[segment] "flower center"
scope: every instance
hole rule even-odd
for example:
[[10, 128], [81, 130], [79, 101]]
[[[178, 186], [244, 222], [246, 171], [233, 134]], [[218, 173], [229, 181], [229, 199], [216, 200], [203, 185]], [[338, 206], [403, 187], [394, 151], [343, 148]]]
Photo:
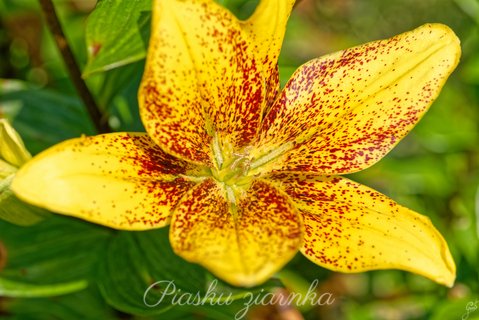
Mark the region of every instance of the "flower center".
[[212, 176], [218, 181], [223, 183], [227, 186], [231, 187], [243, 185], [251, 181], [251, 177], [248, 176], [251, 160], [250, 153], [249, 155], [250, 148], [246, 147], [241, 151], [235, 151], [231, 145], [222, 143], [221, 145], [216, 135], [213, 141], [213, 151], [216, 163], [215, 167], [211, 169]]
[[232, 153], [231, 156], [222, 163], [219, 169], [212, 169], [212, 174], [215, 179], [219, 181], [224, 183], [229, 186], [240, 185], [247, 183], [250, 180], [247, 174], [249, 170], [250, 164], [249, 153]]
[[217, 181], [221, 182], [227, 187], [232, 187], [239, 186], [244, 187], [251, 183], [254, 177], [260, 173], [260, 167], [270, 162], [275, 160], [289, 150], [294, 146], [294, 142], [287, 142], [275, 149], [268, 152], [258, 153], [255, 146], [246, 146], [240, 151], [235, 150], [233, 146], [226, 142], [221, 143], [216, 133], [213, 138], [212, 149], [215, 161], [215, 166], [210, 169], [210, 173]]

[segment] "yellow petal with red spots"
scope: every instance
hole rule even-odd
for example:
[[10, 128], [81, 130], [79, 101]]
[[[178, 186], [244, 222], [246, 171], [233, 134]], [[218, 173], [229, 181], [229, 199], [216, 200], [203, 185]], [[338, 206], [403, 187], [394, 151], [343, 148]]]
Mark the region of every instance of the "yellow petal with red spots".
[[181, 196], [195, 184], [184, 177], [192, 168], [186, 163], [166, 154], [145, 134], [127, 133], [116, 133], [90, 137], [84, 137], [65, 141], [41, 153], [21, 168], [13, 180], [12, 190], [22, 199], [30, 203], [50, 210], [114, 228], [129, 230], [141, 230], [161, 227], [170, 223], [171, 209], [178, 201]]
[[259, 126], [265, 93], [263, 76], [257, 65], [253, 52], [239, 21], [228, 11], [211, 0], [173, 0], [163, 1], [155, 0], [153, 10], [153, 23], [145, 71], [139, 94], [140, 111], [144, 125], [152, 138], [166, 151], [174, 155], [196, 163], [211, 165], [213, 161], [211, 146], [213, 137], [218, 137], [219, 145], [229, 148], [240, 148], [246, 145], [256, 136]]
[[232, 284], [242, 286], [252, 286], [264, 282], [292, 258], [298, 250], [302, 240], [302, 226], [297, 212], [289, 201], [287, 197], [264, 181], [254, 181], [249, 188], [234, 191], [224, 184], [219, 184], [213, 180], [207, 180], [191, 190], [178, 204], [173, 215], [170, 232], [170, 242], [175, 252], [186, 260], [201, 264], [217, 276]]
[[282, 45], [288, 19], [295, 1], [296, 0], [262, 0], [251, 17], [247, 20], [243, 22], [243, 28], [249, 36], [252, 47], [253, 46], [256, 58], [256, 62], [259, 64], [258, 68], [262, 70], [267, 82], [267, 98], [268, 102], [272, 103], [279, 92], [279, 74], [277, 68], [277, 64]]
[[305, 229], [304, 243], [300, 251], [312, 261], [331, 270], [346, 272], [358, 272], [377, 269], [399, 269], [417, 273], [444, 285], [453, 286], [456, 268], [446, 242], [428, 218], [399, 205], [384, 195], [369, 188], [344, 178], [294, 174], [278, 174], [272, 177], [273, 184], [288, 194], [296, 205], [302, 216]]
[[264, 120], [255, 158], [266, 158], [279, 147], [287, 145], [288, 151], [276, 155], [276, 161], [267, 169], [272, 170], [307, 171], [328, 174], [340, 174], [360, 171], [374, 164], [393, 148], [417, 123], [438, 95], [447, 78], [457, 65], [460, 54], [459, 40], [447, 26], [436, 24], [427, 24], [412, 31], [384, 40], [373, 42], [310, 61], [297, 70]]

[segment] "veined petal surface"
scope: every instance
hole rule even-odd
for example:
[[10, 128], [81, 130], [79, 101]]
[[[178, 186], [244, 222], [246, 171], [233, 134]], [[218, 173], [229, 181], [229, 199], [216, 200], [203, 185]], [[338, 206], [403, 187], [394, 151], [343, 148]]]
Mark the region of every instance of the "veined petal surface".
[[384, 40], [373, 42], [310, 61], [297, 70], [264, 120], [255, 157], [259, 158], [286, 144], [290, 145], [289, 152], [284, 152], [268, 170], [306, 171], [324, 174], [344, 174], [362, 170], [374, 164], [393, 148], [417, 123], [439, 93], [447, 78], [458, 63], [460, 52], [459, 40], [447, 26], [436, 24], [427, 24], [412, 31]]
[[21, 199], [33, 204], [50, 210], [114, 228], [128, 230], [141, 230], [161, 227], [169, 224], [172, 208], [183, 194], [196, 184], [180, 176], [193, 169], [190, 165], [163, 152], [146, 134], [134, 133], [116, 133], [89, 137], [84, 137], [65, 141], [43, 152], [21, 168], [13, 180], [12, 189]]
[[399, 205], [381, 193], [347, 179], [336, 176], [329, 177], [288, 173], [271, 175], [272, 184], [289, 195], [297, 207], [303, 219], [305, 230], [304, 242], [301, 251], [308, 259], [328, 269], [344, 272], [358, 272], [377, 269], [400, 269], [416, 273], [448, 286], [452, 286], [455, 278], [455, 266], [446, 242], [428, 218]]
[[263, 74], [258, 69], [254, 54], [240, 23], [231, 13], [211, 0], [154, 0], [152, 32], [145, 71], [139, 94], [140, 110], [143, 122], [150, 136], [167, 152], [190, 161], [210, 165], [214, 162], [211, 150], [213, 136], [218, 138], [219, 144], [231, 149], [239, 149], [251, 142], [256, 135], [260, 124], [265, 92]]
[[170, 232], [170, 241], [175, 252], [186, 260], [201, 264], [217, 276], [235, 285], [244, 286], [252, 286], [265, 281], [291, 259], [297, 251], [302, 241], [302, 226], [297, 212], [286, 196], [265, 182], [258, 180], [252, 183], [250, 187], [242, 192], [229, 192], [221, 185], [211, 179], [194, 187], [178, 204], [173, 215]]

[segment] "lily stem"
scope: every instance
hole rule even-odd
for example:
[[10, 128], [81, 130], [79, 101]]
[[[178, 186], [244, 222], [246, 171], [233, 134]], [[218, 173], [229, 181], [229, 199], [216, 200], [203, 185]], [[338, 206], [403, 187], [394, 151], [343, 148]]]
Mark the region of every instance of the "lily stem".
[[300, 3], [301, 2], [303, 1], [301, 0], [296, 0], [293, 7], [296, 8], [296, 5], [297, 7]]
[[53, 35], [57, 46], [62, 56], [74, 86], [78, 94], [82, 100], [93, 123], [96, 129], [100, 133], [106, 133], [112, 131], [108, 124], [106, 116], [104, 117], [93, 96], [82, 77], [81, 72], [66, 38], [54, 6], [51, 0], [39, 0], [43, 12], [50, 31]]

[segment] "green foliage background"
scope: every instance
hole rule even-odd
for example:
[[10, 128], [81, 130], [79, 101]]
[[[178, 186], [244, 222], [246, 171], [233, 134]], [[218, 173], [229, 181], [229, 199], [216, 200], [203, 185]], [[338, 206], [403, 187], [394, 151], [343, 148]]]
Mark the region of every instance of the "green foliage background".
[[[302, 0], [297, 6], [290, 20], [280, 61], [281, 80], [283, 84], [299, 65], [314, 57], [409, 30], [427, 22], [442, 22], [454, 29], [462, 41], [463, 55], [460, 65], [427, 115], [406, 139], [381, 162], [352, 178], [385, 193], [400, 203], [430, 217], [447, 240], [457, 265], [457, 280], [453, 289], [444, 288], [418, 276], [398, 271], [378, 271], [349, 275], [339, 274], [322, 269], [298, 255], [279, 277], [292, 289], [304, 291], [315, 278], [320, 280], [319, 292], [332, 292], [337, 301], [331, 306], [300, 307], [305, 319], [465, 319], [479, 319], [479, 310], [466, 310], [469, 302], [479, 301], [479, 190], [479, 0]], [[173, 254], [167, 240], [167, 229], [138, 233], [118, 232], [80, 221], [32, 209], [15, 202], [16, 208], [1, 203], [0, 218], [0, 319], [232, 319], [244, 302], [240, 299], [229, 306], [171, 307], [169, 303], [149, 309], [143, 303], [143, 292], [153, 281], [171, 278], [184, 291], [203, 293], [213, 277], [202, 268], [187, 263]], [[72, 86], [60, 56], [43, 22], [37, 0], [0, 0], [0, 116], [10, 119], [23, 138], [29, 150], [34, 154], [62, 140], [84, 134], [94, 134], [94, 128]], [[149, 0], [100, 1], [88, 0], [56, 0], [55, 4], [64, 28], [88, 84], [101, 107], [109, 116], [110, 125], [117, 131], [144, 131], [138, 116], [136, 97], [149, 31]], [[240, 0], [221, 0], [223, 4], [240, 17], [248, 17], [258, 1]], [[238, 299], [247, 292], [221, 283], [218, 292], [234, 292]], [[249, 315], [249, 319], [268, 319], [262, 315], [274, 312], [266, 308], [258, 308]], [[252, 289], [256, 292], [280, 285], [277, 278], [262, 287]]]

